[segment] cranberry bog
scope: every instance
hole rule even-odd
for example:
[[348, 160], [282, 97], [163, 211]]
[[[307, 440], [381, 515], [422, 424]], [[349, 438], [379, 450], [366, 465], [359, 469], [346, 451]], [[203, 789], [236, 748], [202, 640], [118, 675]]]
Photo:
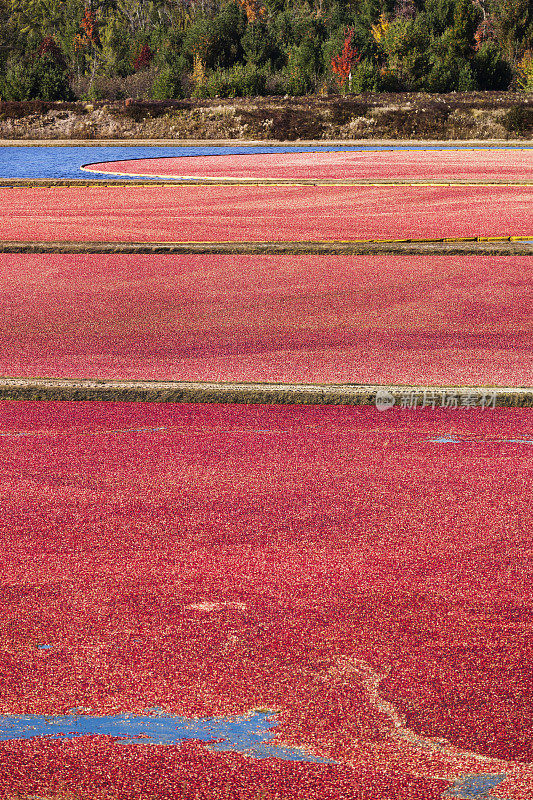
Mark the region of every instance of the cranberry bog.
[[443, 187], [403, 186], [266, 186], [154, 185], [150, 186], [76, 186], [28, 188], [0, 188], [0, 241], [43, 241], [186, 242], [350, 240], [431, 239], [471, 237], [532, 236], [531, 214], [533, 186], [451, 186]]
[[1, 667], [3, 677], [0, 710], [7, 720], [19, 715], [59, 715], [75, 708], [94, 715], [142, 714], [150, 707], [192, 718], [240, 715], [267, 708], [277, 719], [273, 740], [323, 758], [325, 763], [250, 758], [247, 754], [215, 752], [209, 744], [192, 740], [175, 745], [132, 743], [113, 736], [87, 735], [4, 740], [0, 744], [0, 787], [4, 797], [157, 798], [438, 798], [473, 779], [489, 781], [492, 797], [526, 800], [531, 794], [531, 604], [530, 481], [533, 411], [526, 409], [426, 410], [359, 408], [92, 403], [1, 403], [0, 410], [3, 494]]
[[527, 256], [412, 256], [242, 255], [0, 254], [0, 376], [88, 379], [322, 383], [530, 386], [533, 382], [533, 295], [529, 274], [532, 259]]
[[[0, 398], [2, 529], [0, 600], [0, 799], [26, 800], [531, 800], [533, 788], [531, 481], [533, 408], [497, 408], [495, 391], [532, 392], [531, 247], [513, 253], [513, 239], [531, 239], [532, 149], [249, 154], [91, 164], [85, 178], [95, 184], [0, 186], [0, 368], [2, 392], [10, 382], [114, 382], [108, 401], [72, 402], [72, 386], [58, 403], [8, 389]], [[116, 402], [127, 382], [227, 386], [312, 386], [322, 406], [237, 398], [237, 403]], [[325, 392], [341, 383], [380, 388], [370, 405], [328, 405]], [[445, 241], [508, 239], [506, 256], [475, 248], [460, 255], [447, 252]], [[356, 243], [383, 243], [362, 256], [338, 248]], [[170, 248], [165, 254], [126, 252], [128, 245]], [[394, 240], [415, 242], [413, 253], [396, 254]], [[130, 185], [111, 184], [123, 172]]]
[[292, 180], [306, 179], [321, 180], [408, 181], [410, 180], [438, 182], [447, 180], [476, 182], [483, 181], [514, 181], [518, 183], [533, 179], [533, 148], [508, 147], [504, 149], [486, 148], [445, 148], [381, 150], [268, 154], [258, 155], [218, 155], [199, 157], [155, 158], [88, 164], [83, 167], [84, 171], [113, 176], [124, 175], [177, 178], [261, 180], [267, 179]]

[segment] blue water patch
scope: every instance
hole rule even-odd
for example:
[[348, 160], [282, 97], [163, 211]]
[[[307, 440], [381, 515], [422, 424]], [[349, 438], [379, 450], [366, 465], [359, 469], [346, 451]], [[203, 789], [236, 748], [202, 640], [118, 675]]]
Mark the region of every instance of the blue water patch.
[[258, 711], [245, 716], [191, 719], [166, 713], [158, 708], [147, 710], [144, 715], [120, 714], [113, 716], [92, 716], [80, 713], [78, 709], [71, 709], [67, 715], [0, 715], [0, 741], [16, 739], [30, 739], [40, 737], [71, 739], [84, 735], [108, 735], [119, 738], [118, 742], [124, 744], [153, 744], [174, 745], [189, 739], [207, 743], [210, 751], [234, 751], [259, 759], [272, 757], [290, 761], [300, 761], [318, 763], [337, 763], [330, 760], [314, 756], [296, 748], [288, 748], [272, 744], [272, 729], [277, 721], [272, 711]]
[[[491, 800], [491, 790], [505, 779], [505, 774], [497, 775], [484, 775], [464, 776], [460, 779], [445, 793], [444, 798], [459, 798], [462, 800]], [[503, 800], [503, 798], [498, 798], [498, 800]]]
[[93, 436], [100, 435], [115, 434], [135, 432], [149, 432], [166, 430], [168, 426], [160, 426], [156, 427], [146, 427], [119, 429], [104, 429], [92, 431], [82, 430], [64, 430], [66, 431], [52, 430], [47, 431], [37, 430], [4, 432], [0, 432], [0, 437], [7, 437], [52, 436], [59, 436], [64, 435], [68, 436], [77, 435], [89, 435]]
[[444, 437], [438, 437], [440, 438], [426, 440], [426, 441], [437, 443], [461, 443], [462, 440], [454, 438]]
[[[276, 147], [200, 146], [196, 147], [170, 146], [86, 146], [63, 147], [43, 146], [8, 146], [0, 148], [0, 178], [9, 179], [58, 179], [111, 180], [112, 176], [100, 175], [80, 170], [83, 165], [109, 161], [188, 156], [237, 155], [253, 153], [262, 154], [292, 152], [317, 152], [325, 149], [318, 147]], [[364, 148], [337, 147], [330, 150], [360, 150]], [[135, 180], [135, 176], [120, 176], [119, 180]], [[161, 180], [154, 177], [147, 180]]]
[[[237, 155], [254, 153], [263, 154], [294, 152], [379, 151], [402, 150], [449, 150], [449, 147], [441, 146], [416, 147], [407, 145], [403, 146], [290, 146], [194, 146], [190, 147], [178, 146], [75, 146], [71, 147], [43, 146], [21, 146], [0, 147], [0, 179], [81, 179], [95, 181], [113, 179], [109, 176], [99, 175], [80, 170], [83, 165], [108, 161], [187, 156]], [[119, 176], [117, 180], [135, 180], [135, 176]], [[156, 177], [149, 177], [142, 180], [161, 180]], [[523, 147], [510, 148], [511, 149], [532, 149]]]

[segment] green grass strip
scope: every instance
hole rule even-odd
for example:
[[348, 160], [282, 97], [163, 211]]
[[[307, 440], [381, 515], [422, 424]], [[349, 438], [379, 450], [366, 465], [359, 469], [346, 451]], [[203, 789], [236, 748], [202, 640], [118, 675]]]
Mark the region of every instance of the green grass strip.
[[412, 240], [321, 241], [205, 242], [104, 242], [90, 241], [86, 242], [72, 241], [0, 241], [0, 253], [45, 254], [152, 254], [163, 253], [186, 254], [270, 254], [275, 255], [292, 254], [361, 255], [369, 254], [454, 255], [533, 255], [533, 233], [528, 237], [483, 237]]
[[128, 179], [118, 178], [79, 179], [0, 179], [0, 188], [29, 188], [78, 187], [95, 188], [126, 187], [130, 186], [174, 187], [196, 185], [225, 186], [336, 186], [403, 187], [407, 186], [436, 187], [474, 187], [485, 186], [518, 188], [533, 186], [533, 180], [511, 181], [490, 179], [437, 181], [401, 179], [374, 179], [364, 180], [356, 179], [256, 178], [252, 179], [240, 178], [229, 178], [225, 179], [215, 178], [139, 178]]
[[0, 378], [0, 399], [22, 401], [95, 401], [120, 402], [193, 403], [261, 404], [336, 405], [354, 405], [375, 406], [384, 411], [394, 407], [409, 409], [447, 408], [452, 409], [470, 408], [489, 409], [499, 407], [533, 407], [533, 387], [428, 386], [424, 385], [296, 384], [270, 383], [220, 383], [198, 382], [82, 380], [31, 378]]

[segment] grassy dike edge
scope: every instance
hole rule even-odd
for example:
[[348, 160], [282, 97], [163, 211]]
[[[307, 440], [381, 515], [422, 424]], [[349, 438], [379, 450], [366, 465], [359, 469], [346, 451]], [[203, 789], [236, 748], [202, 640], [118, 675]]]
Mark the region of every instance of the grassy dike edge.
[[291, 255], [364, 255], [368, 254], [445, 255], [533, 255], [533, 232], [530, 239], [523, 237], [478, 237], [458, 239], [422, 240], [394, 240], [290, 242], [105, 242], [71, 242], [67, 241], [29, 242], [8, 241], [0, 242], [0, 253], [13, 254], [174, 254]]
[[533, 407], [533, 387], [500, 387], [360, 385], [223, 384], [203, 383], [111, 382], [15, 379], [0, 379], [0, 400], [23, 401], [63, 401], [120, 402], [246, 404], [342, 405], [385, 406], [420, 410], [443, 407], [446, 399], [449, 408]]

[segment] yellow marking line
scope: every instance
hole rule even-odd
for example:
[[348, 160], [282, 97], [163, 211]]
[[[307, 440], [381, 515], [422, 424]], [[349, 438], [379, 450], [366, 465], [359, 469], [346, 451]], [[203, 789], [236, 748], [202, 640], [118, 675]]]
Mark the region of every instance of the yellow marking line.
[[489, 237], [485, 236], [420, 239], [367, 239], [345, 240], [303, 240], [299, 241], [287, 240], [263, 241], [231, 240], [221, 240], [211, 241], [201, 240], [153, 241], [131, 244], [170, 245], [174, 244], [195, 245], [243, 245], [247, 244], [256, 245], [268, 244], [272, 245], [297, 244], [317, 245], [324, 244], [389, 244], [408, 243], [412, 244], [421, 243], [441, 243], [497, 241], [523, 241], [527, 242], [533, 240], [533, 234], [521, 236], [501, 236]]
[[258, 178], [239, 176], [216, 176], [162, 175], [150, 173], [143, 174], [115, 173], [97, 173], [99, 174], [114, 175], [122, 177], [130, 177], [134, 180], [138, 178], [151, 178], [168, 181], [173, 181], [169, 185], [185, 181], [192, 181], [200, 183], [207, 182], [211, 185], [225, 185], [229, 182], [246, 185], [263, 185], [268, 181], [268, 186], [303, 185], [326, 186], [350, 186], [354, 185], [367, 186], [419, 186], [423, 187], [474, 186], [531, 185], [519, 183], [485, 182], [481, 179], [477, 182], [461, 183], [459, 179], [455, 181], [441, 182], [403, 181], [399, 179], [395, 181], [382, 181], [378, 182], [355, 178], [351, 179], [332, 179], [308, 178], [303, 177], [282, 179]]
[[403, 186], [442, 187], [462, 186], [466, 187], [487, 186], [529, 186], [533, 181], [523, 182], [487, 182], [482, 179], [466, 183], [459, 180], [442, 182], [434, 181], [413, 181], [399, 179], [395, 180], [377, 182], [369, 180], [355, 178], [351, 179], [328, 179], [323, 179], [310, 177], [290, 178], [258, 178], [241, 176], [173, 175], [153, 173], [106, 172], [81, 166], [81, 170], [95, 174], [110, 175], [133, 178], [150, 178], [173, 181], [167, 185], [172, 185], [181, 181], [208, 182], [212, 185], [224, 185], [230, 181], [236, 184], [252, 185], [267, 185], [275, 187], [288, 185], [293, 186], [309, 185], [318, 186], [382, 186], [386, 187]]

